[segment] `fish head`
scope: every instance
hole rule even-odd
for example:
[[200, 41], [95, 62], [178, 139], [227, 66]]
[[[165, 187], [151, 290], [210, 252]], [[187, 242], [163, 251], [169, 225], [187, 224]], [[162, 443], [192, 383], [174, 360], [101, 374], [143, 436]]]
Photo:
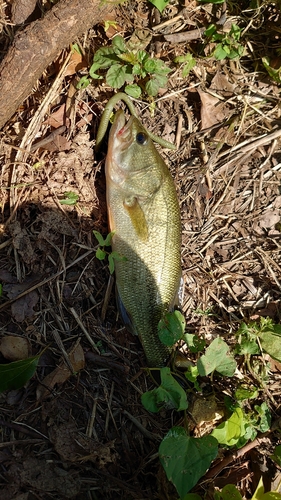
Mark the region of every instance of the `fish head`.
[[159, 162], [159, 158], [161, 158], [154, 145], [153, 142], [140, 122], [135, 116], [131, 116], [127, 122], [123, 111], [118, 109], [109, 135], [108, 149], [106, 167], [106, 174], [116, 183], [120, 185], [127, 178], [136, 173], [149, 170], [153, 164]]

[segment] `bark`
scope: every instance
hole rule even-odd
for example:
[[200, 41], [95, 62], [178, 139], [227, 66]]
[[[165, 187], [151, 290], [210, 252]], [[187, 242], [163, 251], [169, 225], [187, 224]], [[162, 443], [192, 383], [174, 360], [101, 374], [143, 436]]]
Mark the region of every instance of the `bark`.
[[88, 29], [106, 18], [106, 16], [113, 8], [109, 5], [101, 5], [100, 0], [60, 0], [42, 19], [34, 21], [22, 31], [17, 33], [11, 47], [0, 65], [0, 129], [4, 126], [31, 92], [36, 82], [50, 63], [55, 59], [61, 50], [69, 45], [77, 36], [82, 34]]

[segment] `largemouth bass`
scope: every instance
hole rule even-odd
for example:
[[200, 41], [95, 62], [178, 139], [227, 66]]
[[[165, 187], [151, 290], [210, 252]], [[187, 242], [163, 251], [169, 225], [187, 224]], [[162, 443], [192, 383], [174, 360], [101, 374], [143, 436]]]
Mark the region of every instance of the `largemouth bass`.
[[112, 241], [113, 250], [124, 256], [127, 260], [115, 262], [116, 282], [118, 298], [124, 322], [140, 338], [149, 366], [163, 366], [172, 349], [163, 345], [159, 339], [157, 327], [159, 321], [167, 311], [172, 310], [177, 299], [181, 276], [180, 250], [181, 244], [181, 226], [179, 205], [174, 184], [170, 173], [162, 158], [156, 149], [149, 135], [136, 116], [131, 116], [127, 123], [123, 111], [119, 110], [116, 114], [109, 136], [108, 151], [106, 159], [106, 190], [108, 214], [110, 230], [115, 232]]

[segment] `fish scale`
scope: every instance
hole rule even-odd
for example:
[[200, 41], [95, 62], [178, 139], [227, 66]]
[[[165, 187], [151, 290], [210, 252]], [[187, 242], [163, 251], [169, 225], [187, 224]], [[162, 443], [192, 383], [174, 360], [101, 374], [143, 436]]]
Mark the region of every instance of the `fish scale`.
[[[126, 257], [125, 261], [116, 261], [115, 266], [117, 291], [125, 323], [133, 333], [138, 335], [144, 350], [148, 364], [152, 366], [163, 366], [171, 351], [169, 347], [163, 345], [159, 339], [157, 327], [159, 321], [166, 312], [173, 309], [177, 297], [181, 276], [180, 252], [181, 240], [181, 227], [179, 206], [175, 188], [170, 172], [138, 119], [132, 116], [126, 125], [124, 111], [118, 110], [110, 132], [106, 168], [107, 202], [110, 230], [115, 232], [112, 241], [113, 250]], [[146, 141], [142, 144], [138, 143], [140, 138]]]

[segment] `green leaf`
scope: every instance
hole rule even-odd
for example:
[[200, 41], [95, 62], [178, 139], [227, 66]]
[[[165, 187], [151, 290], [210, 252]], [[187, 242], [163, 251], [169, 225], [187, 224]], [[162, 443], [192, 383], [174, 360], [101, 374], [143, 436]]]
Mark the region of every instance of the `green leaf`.
[[197, 378], [199, 374], [197, 366], [191, 366], [187, 368], [189, 369], [184, 374], [187, 379], [194, 384], [195, 389], [199, 392], [201, 391], [198, 381], [197, 383]]
[[126, 85], [124, 91], [125, 89], [125, 93], [129, 95], [131, 97], [138, 99], [141, 95], [142, 92], [140, 87], [136, 84], [129, 84], [131, 85]]
[[117, 63], [111, 66], [108, 70], [106, 76], [106, 80], [107, 84], [114, 88], [120, 88], [125, 84], [126, 80], [126, 71], [125, 66]]
[[112, 251], [114, 252], [111, 252], [111, 255], [114, 260], [118, 262], [125, 261], [127, 261], [127, 258], [116, 251]]
[[70, 191], [71, 192], [66, 192], [64, 193], [65, 199], [63, 200], [59, 200], [60, 204], [65, 205], [75, 205], [77, 202], [80, 196], [75, 193]]
[[149, 0], [160, 12], [161, 14], [162, 12], [168, 4], [169, 2], [169, 0]]
[[245, 387], [241, 385], [235, 392], [235, 397], [237, 401], [242, 401], [250, 399], [254, 399], [257, 398], [258, 394], [258, 389], [255, 387], [251, 387], [245, 386]]
[[193, 334], [184, 334], [184, 336], [183, 337], [187, 345], [192, 353], [197, 353], [203, 350], [206, 344], [205, 340], [204, 339], [200, 339], [197, 335]]
[[260, 406], [255, 404], [254, 408], [255, 410], [258, 414], [260, 418], [260, 421], [257, 427], [259, 431], [263, 433], [267, 432], [270, 428], [271, 424], [271, 414], [269, 409], [266, 403], [264, 401]]
[[227, 58], [228, 55], [227, 50], [227, 46], [223, 46], [222, 44], [218, 44], [214, 52], [214, 57], [218, 60], [222, 60], [226, 58]]
[[108, 257], [109, 267], [110, 274], [114, 274], [113, 273], [115, 269], [115, 265], [114, 258], [111, 253], [110, 255], [109, 253]]
[[24, 360], [17, 361], [2, 365], [0, 365], [0, 393], [6, 390], [17, 389], [23, 387], [28, 380], [33, 376], [35, 372], [40, 358], [41, 354]]
[[150, 58], [146, 60], [145, 60], [143, 64], [143, 66], [144, 70], [148, 73], [155, 73], [157, 66], [156, 61]]
[[280, 362], [281, 362], [281, 335], [278, 328], [275, 328], [279, 325], [275, 325], [274, 329], [273, 331], [267, 330], [260, 332], [259, 336], [262, 349], [266, 352], [274, 359]]
[[114, 237], [115, 231], [111, 231], [106, 237], [103, 244], [105, 246], [111, 246], [112, 240], [113, 235]]
[[152, 79], [147, 82], [146, 81], [145, 89], [148, 95], [151, 96], [156, 96], [159, 90], [159, 85], [155, 79]]
[[78, 89], [83, 89], [87, 87], [90, 83], [90, 81], [88, 77], [88, 76], [84, 75], [86, 76], [81, 77], [76, 86], [77, 89], [80, 90]]
[[235, 485], [231, 484], [224, 486], [222, 490], [221, 491], [221, 499], [224, 500], [242, 500], [242, 497]]
[[147, 391], [142, 395], [141, 400], [144, 407], [149, 411], [156, 413], [160, 411], [164, 407], [174, 408], [179, 411], [187, 409], [188, 406], [186, 393], [176, 380], [175, 380], [170, 371], [170, 368], [166, 367], [160, 370], [161, 381], [161, 385], [151, 391]]
[[111, 246], [111, 244], [112, 238], [115, 233], [115, 231], [109, 232], [105, 239], [103, 237], [99, 231], [93, 230], [93, 233], [97, 240], [100, 246]]
[[162, 441], [159, 448], [159, 455], [160, 461], [166, 473], [167, 477], [175, 486], [180, 497], [184, 497], [196, 484], [200, 478], [205, 474], [218, 452], [218, 448], [217, 441], [211, 436], [205, 436], [201, 438], [195, 438], [188, 436], [184, 428], [180, 427], [173, 427], [167, 434]]
[[96, 258], [100, 260], [104, 260], [106, 256], [106, 252], [100, 248], [99, 247], [96, 251]]
[[270, 455], [270, 458], [274, 461], [281, 467], [281, 445], [277, 445], [274, 450], [273, 455]]
[[201, 376], [205, 376], [211, 373], [215, 370], [225, 376], [231, 377], [234, 373], [236, 368], [236, 363], [233, 357], [228, 354], [227, 353], [229, 349], [228, 345], [219, 337], [214, 340], [206, 350], [206, 354], [200, 357], [197, 362], [198, 369]]
[[184, 332], [185, 328], [185, 320], [183, 315], [177, 310], [176, 310], [172, 312], [167, 312], [162, 319], [161, 318], [158, 324], [158, 334], [160, 339], [163, 344], [167, 346], [171, 346], [175, 344], [182, 336]]
[[98, 49], [96, 53], [94, 55], [93, 62], [99, 64], [100, 69], [104, 69], [110, 67], [113, 63], [118, 61], [119, 60], [115, 52], [113, 47], [103, 47], [99, 49]]
[[235, 445], [239, 440], [245, 433], [244, 417], [243, 412], [241, 408], [236, 408], [234, 412], [229, 419], [222, 423], [215, 429], [212, 431], [211, 435], [216, 438], [219, 443], [224, 445], [231, 446]]
[[105, 246], [105, 241], [102, 235], [98, 231], [94, 230], [93, 229], [93, 233], [97, 240], [100, 246]]
[[112, 43], [112, 45], [116, 54], [122, 53], [127, 51], [127, 50], [124, 38], [122, 36], [118, 35], [117, 35], [113, 38]]

